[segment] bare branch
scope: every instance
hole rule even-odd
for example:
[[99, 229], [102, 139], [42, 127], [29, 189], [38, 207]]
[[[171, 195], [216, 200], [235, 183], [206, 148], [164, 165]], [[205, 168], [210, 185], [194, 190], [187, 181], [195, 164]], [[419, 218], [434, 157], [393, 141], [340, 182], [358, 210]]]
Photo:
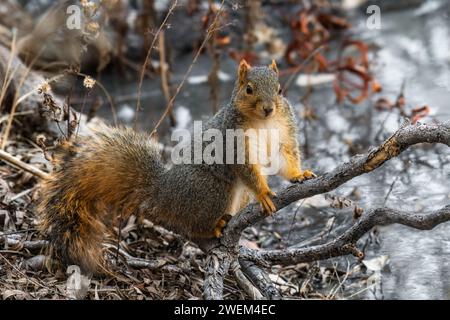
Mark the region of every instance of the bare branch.
[[240, 253], [240, 258], [265, 263], [280, 264], [284, 265], [321, 260], [339, 256], [351, 254], [356, 255], [360, 258], [362, 253], [356, 249], [356, 242], [366, 233], [376, 226], [384, 226], [396, 223], [420, 230], [430, 230], [442, 223], [450, 220], [450, 204], [442, 209], [426, 214], [420, 214], [412, 213], [386, 208], [380, 208], [372, 210], [363, 216], [345, 232], [337, 238], [325, 244], [301, 248], [290, 248], [282, 250], [265, 250], [259, 251], [246, 248], [241, 248]]

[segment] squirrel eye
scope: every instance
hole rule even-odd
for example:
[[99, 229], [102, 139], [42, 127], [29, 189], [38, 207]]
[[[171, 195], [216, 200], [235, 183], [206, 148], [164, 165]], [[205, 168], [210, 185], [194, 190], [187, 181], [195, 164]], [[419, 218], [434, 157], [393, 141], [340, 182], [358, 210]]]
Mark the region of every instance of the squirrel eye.
[[281, 95], [282, 94], [282, 90], [281, 85], [278, 90], [278, 94]]
[[249, 85], [247, 85], [246, 89], [246, 93], [250, 95], [253, 94], [253, 90], [251, 86]]

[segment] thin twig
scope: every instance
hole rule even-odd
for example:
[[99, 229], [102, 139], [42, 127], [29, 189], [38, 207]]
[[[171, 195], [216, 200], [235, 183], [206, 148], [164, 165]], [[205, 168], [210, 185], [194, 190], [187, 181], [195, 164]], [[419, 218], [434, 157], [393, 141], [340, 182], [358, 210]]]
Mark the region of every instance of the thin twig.
[[16, 200], [26, 195], [36, 189], [35, 185], [34, 187], [27, 189], [17, 194], [9, 199], [11, 202]]
[[285, 83], [283, 87], [282, 92], [284, 93], [287, 91], [295, 77], [300, 70], [319, 52], [324, 48], [324, 45], [321, 45], [318, 47], [312, 52], [310, 54], [307, 58], [303, 60], [301, 64], [294, 68], [293, 72]]
[[[95, 84], [98, 85], [101, 90], [102, 90], [106, 97], [110, 106], [113, 118], [114, 124], [115, 125], [117, 126], [118, 123], [116, 109], [115, 111], [115, 106], [112, 98], [108, 91], [106, 89], [100, 81], [96, 79], [95, 82], [96, 80]], [[76, 72], [76, 73], [78, 76], [89, 77], [89, 75], [80, 72]]]
[[[169, 68], [166, 61], [165, 39], [165, 35], [164, 30], [160, 32], [158, 44], [160, 63], [160, 68], [161, 84], [163, 93], [167, 103], [169, 103], [171, 94], [170, 95], [169, 74]], [[172, 128], [176, 126], [175, 120], [172, 108], [169, 113], [169, 117]]]
[[44, 172], [37, 168], [26, 163], [25, 163], [17, 158], [2, 150], [0, 150], [0, 159], [5, 161], [13, 165], [34, 175], [42, 179], [50, 179], [50, 175]]

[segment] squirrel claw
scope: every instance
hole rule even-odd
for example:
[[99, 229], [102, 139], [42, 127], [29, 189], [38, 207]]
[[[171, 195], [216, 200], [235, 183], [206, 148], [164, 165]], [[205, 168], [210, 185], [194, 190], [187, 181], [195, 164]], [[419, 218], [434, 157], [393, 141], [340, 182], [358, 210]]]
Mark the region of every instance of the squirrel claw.
[[302, 173], [295, 177], [291, 179], [290, 178], [290, 182], [295, 183], [300, 183], [306, 180], [307, 180], [318, 177], [317, 176], [317, 175], [313, 173], [313, 172], [309, 170], [306, 170], [302, 172]]
[[277, 210], [270, 197], [271, 196], [276, 196], [276, 194], [270, 190], [258, 197], [259, 202], [260, 202], [265, 213], [269, 215], [277, 211]]
[[316, 174], [309, 170], [305, 170], [303, 173], [303, 177], [304, 176], [306, 180], [314, 178], [318, 177], [317, 176]]

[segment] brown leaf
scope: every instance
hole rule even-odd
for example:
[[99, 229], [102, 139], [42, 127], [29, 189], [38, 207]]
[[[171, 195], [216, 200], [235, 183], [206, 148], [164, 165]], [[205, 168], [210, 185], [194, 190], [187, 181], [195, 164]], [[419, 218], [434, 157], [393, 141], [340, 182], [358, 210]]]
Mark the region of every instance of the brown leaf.
[[426, 105], [424, 105], [426, 106], [414, 108], [412, 111], [411, 118], [412, 125], [418, 122], [421, 119], [427, 116], [430, 112], [430, 108]]
[[377, 93], [381, 92], [382, 91], [382, 87], [380, 83], [376, 80], [374, 79], [372, 82], [372, 92]]

